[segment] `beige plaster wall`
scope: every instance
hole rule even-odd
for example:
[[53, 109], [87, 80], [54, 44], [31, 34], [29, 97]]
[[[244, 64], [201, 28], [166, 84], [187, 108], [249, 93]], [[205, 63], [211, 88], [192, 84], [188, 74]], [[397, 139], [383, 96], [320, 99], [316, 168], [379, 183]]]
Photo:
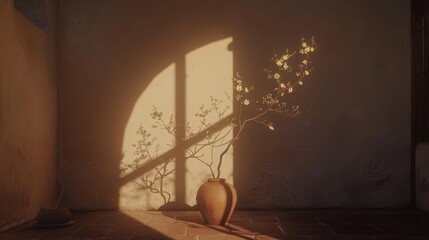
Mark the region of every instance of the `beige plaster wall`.
[[49, 34], [44, 32], [26, 18], [16, 11], [12, 0], [1, 0], [0, 5], [0, 230], [4, 230], [18, 224], [33, 220], [41, 207], [52, 207], [55, 203], [55, 172], [54, 163], [56, 150], [57, 118], [56, 90], [57, 86], [56, 75], [57, 62], [56, 53], [56, 1], [47, 1], [49, 11]]
[[[274, 135], [259, 136], [263, 130], [250, 131], [243, 148], [239, 149], [235, 169], [239, 169], [236, 175], [236, 185], [242, 197], [239, 205], [244, 208], [390, 208], [407, 206], [410, 202], [411, 125], [410, 56], [410, 2], [406, 1], [301, 1], [284, 3], [283, 8], [276, 4], [265, 9], [266, 18], [280, 26], [271, 30], [265, 30], [267, 34], [243, 49], [244, 69], [253, 69], [248, 76], [257, 76], [259, 68], [249, 68], [263, 58], [265, 50], [257, 50], [263, 41], [269, 43], [278, 49], [300, 35], [315, 35], [320, 47], [313, 60], [315, 67], [313, 79], [296, 92], [296, 104], [300, 105], [303, 114], [298, 121], [287, 119]], [[261, 30], [256, 27], [249, 27], [248, 41]], [[253, 7], [253, 17], [259, 12], [259, 8]], [[254, 20], [249, 26], [258, 25], [259, 20]]]
[[[61, 0], [60, 4], [59, 87], [61, 154], [61, 173], [66, 185], [63, 205], [77, 209], [108, 209], [121, 207], [120, 187], [132, 182], [151, 165], [124, 178], [120, 174], [125, 130], [136, 103], [159, 75], [177, 64], [188, 64], [182, 60], [187, 54], [219, 40], [231, 37], [234, 43], [227, 49], [233, 52], [233, 69], [256, 85], [263, 83], [265, 76], [263, 70], [272, 54], [299, 43], [301, 36], [316, 38], [320, 47], [314, 58], [315, 71], [310, 82], [297, 91], [293, 104], [300, 104], [303, 114], [300, 120], [277, 119], [276, 131], [268, 133], [258, 125], [248, 130], [234, 149], [233, 177], [239, 196], [238, 207], [249, 209], [294, 208], [386, 208], [408, 206], [410, 199], [410, 108], [410, 2], [405, 0], [357, 1], [328, 0], [282, 1], [219, 1]], [[181, 87], [176, 80], [187, 76], [186, 72], [171, 72], [172, 80], [156, 90], [160, 97], [154, 100], [153, 105], [162, 105], [167, 101], [175, 101], [175, 93], [169, 93], [173, 100], [163, 97], [170, 86]], [[125, 196], [127, 202], [139, 201], [138, 208], [147, 209], [145, 202], [151, 197], [150, 192], [140, 189], [141, 193]], [[183, 181], [170, 181], [178, 200], [182, 201], [187, 190]], [[200, 101], [200, 95], [187, 91], [187, 95], [195, 101]], [[182, 169], [175, 174], [189, 177], [189, 173]], [[226, 62], [218, 61], [213, 67], [225, 66]]]

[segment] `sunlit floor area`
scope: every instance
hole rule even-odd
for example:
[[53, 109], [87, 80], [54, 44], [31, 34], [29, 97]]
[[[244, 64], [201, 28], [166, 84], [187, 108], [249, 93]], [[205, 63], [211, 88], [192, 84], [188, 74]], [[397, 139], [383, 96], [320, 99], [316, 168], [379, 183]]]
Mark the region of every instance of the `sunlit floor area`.
[[0, 239], [94, 239], [129, 240], [172, 239], [220, 240], [231, 239], [253, 239], [324, 240], [420, 240], [429, 239], [429, 215], [418, 211], [403, 211], [394, 210], [390, 211], [238, 211], [234, 213], [228, 226], [222, 227], [205, 225], [199, 212], [193, 211], [168, 212], [146, 211], [102, 212], [73, 212], [75, 225], [61, 228], [35, 228], [30, 224], [0, 234]]

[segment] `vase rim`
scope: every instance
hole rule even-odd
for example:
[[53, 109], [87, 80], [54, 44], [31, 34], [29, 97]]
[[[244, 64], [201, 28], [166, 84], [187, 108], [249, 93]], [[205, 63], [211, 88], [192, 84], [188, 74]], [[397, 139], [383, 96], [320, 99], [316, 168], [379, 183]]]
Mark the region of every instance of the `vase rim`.
[[225, 178], [209, 178], [208, 177], [207, 182], [225, 182]]

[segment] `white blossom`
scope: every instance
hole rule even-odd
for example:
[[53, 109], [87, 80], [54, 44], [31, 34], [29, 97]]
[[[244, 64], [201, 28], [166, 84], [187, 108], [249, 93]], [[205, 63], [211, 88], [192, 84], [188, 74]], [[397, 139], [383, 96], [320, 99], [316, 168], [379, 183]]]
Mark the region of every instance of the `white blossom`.
[[309, 51], [310, 53], [311, 48], [310, 47], [306, 47], [304, 50], [304, 52], [306, 55]]
[[287, 63], [284, 63], [283, 67], [285, 71], [288, 67], [289, 67]]

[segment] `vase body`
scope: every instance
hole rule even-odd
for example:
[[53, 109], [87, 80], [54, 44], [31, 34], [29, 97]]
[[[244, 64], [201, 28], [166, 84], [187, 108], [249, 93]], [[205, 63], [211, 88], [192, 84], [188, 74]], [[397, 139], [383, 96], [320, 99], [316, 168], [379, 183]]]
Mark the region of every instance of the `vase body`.
[[225, 181], [225, 179], [219, 178], [210, 178], [198, 190], [196, 199], [198, 207], [203, 217], [208, 224], [213, 225], [225, 225], [228, 221], [232, 214], [235, 208], [237, 200], [237, 194], [235, 188], [230, 184]]

